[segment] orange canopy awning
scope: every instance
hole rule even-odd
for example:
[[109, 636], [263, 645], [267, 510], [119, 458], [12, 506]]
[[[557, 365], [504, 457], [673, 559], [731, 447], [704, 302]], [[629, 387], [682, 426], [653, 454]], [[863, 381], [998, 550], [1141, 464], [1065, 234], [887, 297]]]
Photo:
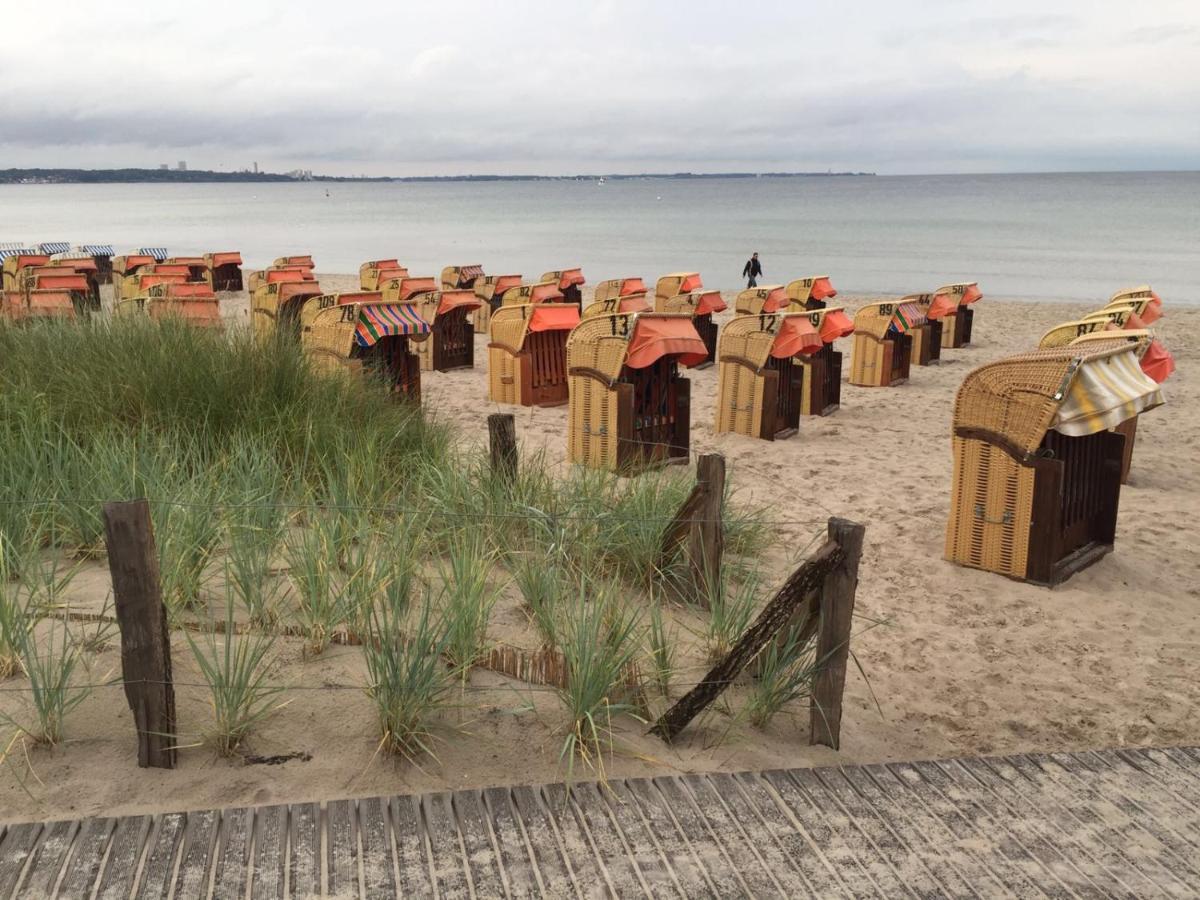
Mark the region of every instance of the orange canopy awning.
[[1152, 293], [1150, 302], [1146, 306], [1141, 316], [1142, 321], [1149, 326], [1162, 317], [1162, 301], [1157, 295]]
[[1142, 330], [1146, 328], [1147, 324], [1143, 318], [1134, 311], [1129, 310], [1124, 326], [1124, 330]]
[[554, 283], [548, 282], [534, 285], [531, 289], [529, 298], [531, 303], [542, 303], [563, 301], [564, 296]]
[[694, 273], [685, 277], [682, 282], [679, 289], [679, 293], [689, 293], [703, 288], [702, 280], [699, 274]]
[[88, 257], [84, 258], [73, 258], [60, 260], [55, 267], [73, 269], [78, 272], [91, 272], [98, 271], [98, 266], [94, 257]]
[[955, 312], [958, 305], [951, 294], [937, 294], [933, 299], [927, 312], [928, 319], [933, 320], [941, 319], [947, 315]]
[[580, 316], [577, 307], [573, 304], [539, 304], [533, 308], [529, 321], [528, 330], [532, 332], [570, 330], [579, 324]]
[[976, 284], [971, 284], [966, 287], [959, 304], [965, 306], [977, 301], [983, 297], [982, 293]]
[[618, 302], [617, 311], [621, 313], [631, 313], [648, 312], [652, 310], [652, 306], [646, 299], [646, 294], [633, 294], [618, 298]]
[[438, 283], [433, 277], [404, 277], [398, 288], [399, 299], [405, 301], [411, 299], [415, 294], [437, 291]]
[[558, 284], [559, 290], [564, 290], [573, 285], [581, 285], [585, 283], [585, 279], [580, 268], [575, 268], [562, 271]]
[[86, 291], [88, 287], [87, 281], [84, 275], [75, 273], [53, 275], [36, 275], [35, 289], [48, 289]]
[[848, 336], [854, 332], [854, 326], [852, 321], [843, 310], [833, 310], [824, 316], [821, 323], [820, 335], [823, 342], [829, 344], [833, 343], [836, 339]]
[[783, 321], [770, 352], [771, 356], [780, 359], [801, 355], [808, 355], [819, 351], [823, 346], [822, 337], [806, 316], [787, 316]]
[[702, 315], [721, 312], [727, 309], [727, 305], [724, 301], [719, 291], [704, 291], [698, 300], [695, 307], [695, 315]]
[[1142, 357], [1140, 362], [1143, 372], [1157, 383], [1162, 383], [1175, 371], [1175, 364], [1172, 354], [1156, 339], [1152, 339], [1150, 343]]
[[622, 280], [619, 293], [620, 295], [624, 295], [634, 293], [643, 293], [647, 290], [643, 281], [641, 278], [627, 278]]
[[186, 282], [182, 283], [170, 283], [167, 288], [167, 295], [171, 298], [186, 298], [217, 299], [215, 295], [207, 283], [193, 283]]
[[481, 305], [481, 301], [469, 290], [451, 290], [442, 292], [437, 312], [440, 316], [456, 308], [462, 307], [468, 310], [478, 309]]
[[838, 296], [837, 292], [832, 285], [830, 279], [825, 277], [815, 279], [810, 290], [810, 298], [814, 300], [822, 300]]
[[684, 366], [694, 366], [708, 359], [708, 350], [689, 317], [660, 318], [646, 316], [635, 319], [634, 332], [629, 341], [625, 364], [632, 368], [645, 368], [664, 356], [675, 355]]
[[232, 252], [215, 252], [211, 254], [213, 266], [234, 265], [240, 266], [243, 262], [241, 257], [240, 252], [234, 251]]

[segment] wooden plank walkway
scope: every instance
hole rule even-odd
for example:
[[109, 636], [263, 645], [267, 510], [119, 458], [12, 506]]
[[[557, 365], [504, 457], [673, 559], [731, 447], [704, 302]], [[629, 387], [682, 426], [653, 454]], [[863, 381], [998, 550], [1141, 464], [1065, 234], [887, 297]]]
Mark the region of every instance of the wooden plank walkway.
[[613, 780], [606, 789], [593, 783], [499, 788], [293, 805], [10, 825], [0, 828], [0, 897], [128, 898], [443, 897], [776, 897], [881, 896], [1027, 897], [1196, 896], [1200, 893], [1200, 747], [1031, 755], [848, 767]]

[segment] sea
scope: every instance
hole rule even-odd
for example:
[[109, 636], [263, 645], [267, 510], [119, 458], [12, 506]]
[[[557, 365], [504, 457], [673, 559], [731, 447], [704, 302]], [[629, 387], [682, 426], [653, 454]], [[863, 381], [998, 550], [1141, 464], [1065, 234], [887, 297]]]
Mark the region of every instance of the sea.
[[707, 288], [735, 289], [749, 254], [759, 252], [766, 285], [808, 275], [829, 275], [837, 289], [849, 294], [899, 294], [928, 290], [949, 282], [977, 281], [987, 297], [1101, 301], [1122, 286], [1149, 283], [1170, 303], [1200, 303], [1200, 172], [916, 176], [841, 176], [461, 182], [315, 182], [207, 184], [0, 185], [0, 241], [108, 243], [121, 250], [162, 245], [177, 255], [238, 249], [249, 267], [261, 267], [281, 255], [312, 254], [319, 272], [353, 273], [363, 260], [395, 257], [414, 274], [434, 274], [447, 264], [481, 264], [487, 272], [536, 276], [547, 270], [580, 266], [589, 282], [620, 276], [654, 277], [673, 271], [699, 271]]

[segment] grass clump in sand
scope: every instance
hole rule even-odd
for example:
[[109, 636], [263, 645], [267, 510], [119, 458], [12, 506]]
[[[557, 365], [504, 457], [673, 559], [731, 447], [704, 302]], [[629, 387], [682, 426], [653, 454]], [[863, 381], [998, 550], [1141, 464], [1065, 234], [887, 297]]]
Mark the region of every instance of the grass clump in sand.
[[72, 684], [82, 661], [81, 649], [71, 635], [65, 620], [57, 618], [45, 619], [40, 639], [33, 622], [27, 619], [24, 627], [18, 626], [12, 633], [16, 656], [29, 684], [28, 702], [33, 714], [32, 722], [22, 722], [11, 716], [4, 715], [2, 720], [37, 743], [53, 746], [63, 741], [66, 715], [91, 695], [91, 684]]
[[268, 632], [254, 632], [238, 634], [233, 614], [234, 602], [229, 597], [223, 633], [217, 634], [209, 633], [198, 639], [189, 632], [185, 633], [199, 670], [210, 690], [214, 724], [207, 736], [220, 756], [229, 757], [236, 753], [253, 729], [280, 706], [274, 699], [284, 688], [269, 684], [270, 653], [278, 637]]
[[816, 654], [815, 641], [810, 635], [801, 641], [800, 626], [794, 625], [781, 633], [764, 648], [758, 656], [756, 676], [751, 683], [743, 712], [755, 727], [764, 728], [784, 706], [796, 700], [810, 697], [814, 681], [820, 669]]
[[441, 604], [447, 636], [446, 654], [465, 686], [471, 668], [486, 655], [489, 646], [487, 634], [491, 611], [499, 595], [488, 585], [488, 573], [495, 555], [488, 551], [477, 533], [463, 532], [456, 536], [444, 559], [438, 562], [438, 579], [441, 584]]

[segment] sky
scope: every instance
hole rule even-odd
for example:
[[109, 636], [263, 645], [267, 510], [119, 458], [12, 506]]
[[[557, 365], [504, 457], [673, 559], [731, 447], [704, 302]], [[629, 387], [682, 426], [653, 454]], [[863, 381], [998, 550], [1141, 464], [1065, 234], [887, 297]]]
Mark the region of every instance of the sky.
[[5, 10], [0, 55], [0, 167], [152, 167], [185, 159], [190, 168], [286, 170], [300, 168], [336, 175], [550, 174], [695, 171], [873, 171], [882, 174], [1037, 171], [1200, 169], [1200, 3], [1195, 0], [1079, 0], [791, 2], [455, 0], [419, 4], [400, 0], [230, 0], [15, 3]]

